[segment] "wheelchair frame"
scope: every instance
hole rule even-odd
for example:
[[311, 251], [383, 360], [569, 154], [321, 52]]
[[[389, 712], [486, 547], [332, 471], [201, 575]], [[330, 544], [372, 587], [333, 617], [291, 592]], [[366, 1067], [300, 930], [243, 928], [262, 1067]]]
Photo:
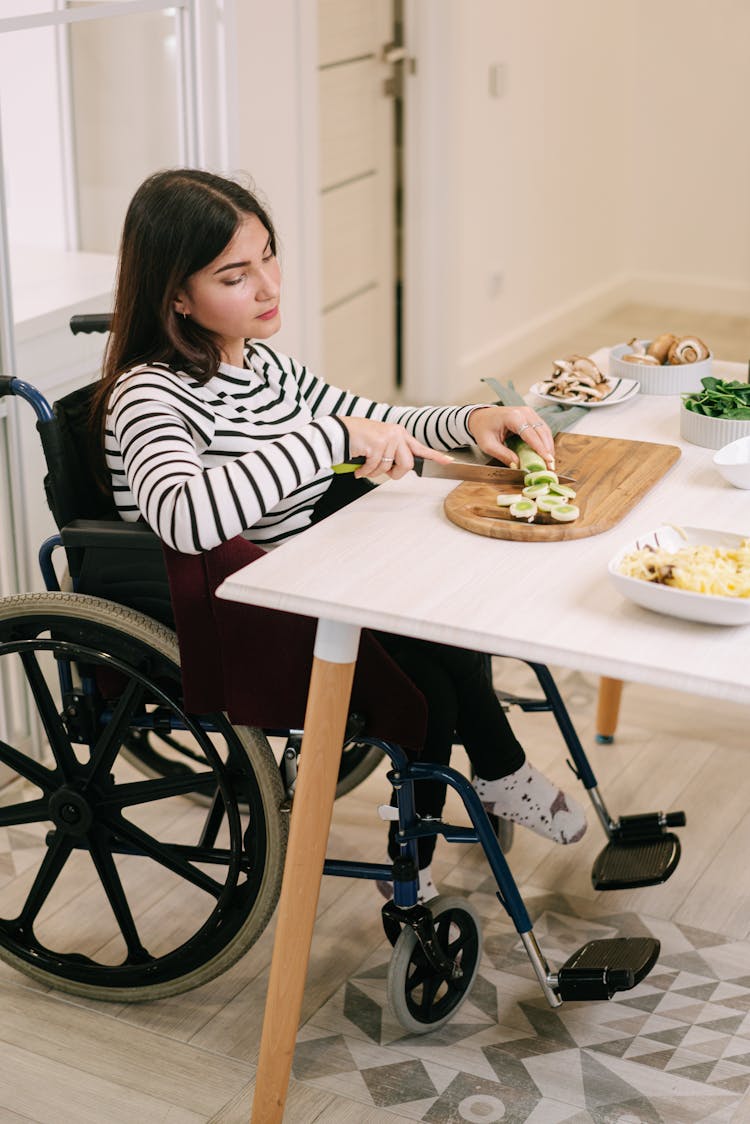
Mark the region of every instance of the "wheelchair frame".
[[[95, 969], [83, 954], [64, 954], [42, 947], [33, 935], [34, 917], [0, 918], [0, 955], [22, 970], [58, 987], [98, 998], [139, 1000], [180, 992], [223, 971], [255, 942], [272, 914], [279, 887], [286, 836], [285, 813], [293, 783], [300, 730], [249, 731], [253, 737], [287, 736], [285, 783], [271, 781], [252, 756], [229, 752], [225, 761], [211, 749], [210, 735], [231, 739], [224, 716], [190, 716], [182, 712], [173, 667], [162, 705], [158, 679], [150, 682], [136, 664], [128, 669], [125, 637], [116, 625], [96, 629], [96, 613], [111, 614], [118, 608], [89, 595], [60, 593], [52, 559], [53, 550], [96, 540], [96, 528], [89, 524], [77, 538], [74, 523], [41, 545], [39, 560], [48, 593], [0, 599], [11, 622], [5, 629], [0, 615], [0, 657], [18, 650], [34, 692], [58, 765], [51, 773], [0, 741], [0, 758], [44, 791], [34, 804], [33, 813], [55, 825], [47, 837], [47, 879], [75, 848], [90, 851], [128, 949], [124, 965]], [[547, 1002], [553, 1007], [568, 999], [604, 999], [636, 985], [655, 964], [660, 946], [654, 939], [624, 938], [589, 942], [557, 970], [550, 967], [534, 936], [533, 926], [495, 831], [471, 783], [455, 769], [410, 761], [399, 745], [356, 733], [356, 744], [383, 752], [391, 761], [388, 779], [396, 791], [400, 858], [391, 864], [326, 859], [325, 874], [393, 882], [393, 898], [382, 909], [385, 932], [394, 947], [388, 991], [397, 1017], [412, 1032], [421, 1033], [444, 1025], [468, 995], [482, 953], [479, 919], [466, 899], [441, 897], [424, 906], [418, 902], [417, 839], [441, 834], [448, 842], [480, 843], [498, 885], [497, 896], [518, 933]], [[258, 822], [280, 816], [275, 870], [254, 928], [234, 919], [228, 944], [220, 947], [227, 916], [243, 908], [237, 882], [226, 913], [212, 927], [219, 935], [206, 962], [189, 958], [187, 972], [178, 967], [152, 985], [149, 978], [159, 976], [140, 939], [117, 876], [114, 855], [132, 855], [151, 846], [118, 819], [116, 828], [103, 812], [110, 857], [104, 857], [96, 817], [108, 801], [96, 748], [111, 733], [118, 743], [103, 755], [111, 766], [128, 733], [188, 731], [203, 749], [198, 761], [210, 770], [186, 775], [180, 762], [173, 777], [151, 778], [156, 792], [188, 796], [207, 805], [198, 845], [184, 845], [168, 858], [193, 882], [201, 883], [195, 863], [223, 863], [236, 879], [254, 868], [247, 856], [265, 845], [256, 838]], [[680, 858], [680, 841], [668, 828], [685, 823], [683, 813], [656, 813], [612, 819], [600, 794], [594, 773], [548, 668], [526, 661], [541, 688], [542, 698], [524, 698], [498, 693], [503, 705], [552, 712], [570, 756], [569, 765], [587, 791], [607, 840], [591, 874], [596, 888], [611, 889], [653, 884], [669, 878]], [[471, 828], [418, 818], [414, 802], [414, 783], [439, 779], [458, 793], [471, 822]], [[16, 395], [32, 406], [40, 423], [54, 422], [55, 412], [37, 389], [20, 379], [2, 378], [0, 395]], [[51, 694], [43, 690], [28, 644], [41, 651], [55, 650], [61, 699], [53, 716]], [[122, 697], [104, 706], [98, 681], [103, 666], [130, 675], [131, 709], [124, 717]], [[91, 771], [100, 775], [93, 788], [72, 748], [62, 751], [63, 731], [71, 743], [89, 745]], [[148, 626], [167, 637], [167, 630], [130, 610], [121, 609], [123, 631], [142, 621], [143, 643], [148, 648]], [[106, 331], [109, 317], [82, 317], [72, 330]], [[0, 809], [0, 827], [24, 822], [21, 804]], [[86, 643], [87, 630], [101, 633], [115, 654]], [[147, 803], [146, 781], [123, 786]], [[232, 836], [230, 849], [217, 846], [221, 830]], [[97, 667], [76, 682], [75, 668]], [[139, 691], [152, 710], [131, 703]], [[196, 935], [169, 955], [179, 958]], [[255, 881], [268, 881], [266, 869], [254, 872]], [[247, 767], [257, 787], [274, 789], [256, 796]], [[239, 777], [239, 798], [230, 792], [235, 777]], [[18, 954], [19, 940], [27, 939], [26, 953]], [[240, 821], [249, 808], [249, 824], [244, 829]], [[109, 874], [112, 884], [107, 890], [102, 871]], [[59, 761], [67, 756], [69, 776]]]

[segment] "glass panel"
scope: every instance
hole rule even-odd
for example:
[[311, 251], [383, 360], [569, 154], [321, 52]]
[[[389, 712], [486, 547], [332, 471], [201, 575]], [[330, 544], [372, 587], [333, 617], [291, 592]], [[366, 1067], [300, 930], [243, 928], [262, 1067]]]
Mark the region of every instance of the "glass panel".
[[0, 19], [19, 17], [54, 11], [59, 7], [55, 0], [3, 0], [0, 10]]
[[67, 237], [65, 215], [65, 191], [61, 137], [56, 31], [52, 27], [0, 34], [0, 107], [2, 115], [3, 156], [10, 242], [17, 246], [65, 248]]
[[151, 172], [180, 163], [178, 87], [177, 24], [173, 10], [75, 24], [70, 27], [70, 58], [78, 197], [79, 249], [115, 253], [127, 204], [139, 183]]

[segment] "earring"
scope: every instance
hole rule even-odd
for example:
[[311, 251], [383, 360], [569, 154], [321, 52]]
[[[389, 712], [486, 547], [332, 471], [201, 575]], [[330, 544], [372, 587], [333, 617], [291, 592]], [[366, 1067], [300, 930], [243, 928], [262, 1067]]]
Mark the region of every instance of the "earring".
[[185, 321], [188, 317], [188, 313], [184, 312], [186, 311], [181, 311], [179, 314]]

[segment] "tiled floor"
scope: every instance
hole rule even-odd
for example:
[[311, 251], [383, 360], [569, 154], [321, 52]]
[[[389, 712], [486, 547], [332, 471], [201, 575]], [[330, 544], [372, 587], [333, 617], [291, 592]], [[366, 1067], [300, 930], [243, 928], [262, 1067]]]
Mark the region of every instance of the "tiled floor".
[[297, 1079], [413, 1120], [443, 1124], [502, 1121], [512, 1124], [566, 1121], [619, 1124], [732, 1120], [750, 1084], [750, 942], [731, 942], [716, 934], [630, 913], [609, 915], [557, 895], [525, 891], [536, 934], [551, 959], [560, 963], [588, 940], [618, 936], [656, 936], [663, 945], [658, 966], [642, 985], [603, 1004], [569, 1004], [552, 1011], [537, 991], [526, 956], [516, 933], [499, 919], [492, 881], [480, 876], [469, 898], [488, 918], [482, 963], [469, 1000], [442, 1030], [424, 1037], [407, 1035], [389, 1013], [385, 997], [390, 948], [383, 946], [308, 1022], [299, 1037], [293, 1069]]

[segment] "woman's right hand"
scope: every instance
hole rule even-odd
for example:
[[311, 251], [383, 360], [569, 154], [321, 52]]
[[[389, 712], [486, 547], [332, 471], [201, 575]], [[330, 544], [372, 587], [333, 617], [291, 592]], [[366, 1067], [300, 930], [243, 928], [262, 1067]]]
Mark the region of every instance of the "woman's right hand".
[[401, 425], [360, 417], [339, 415], [339, 419], [347, 428], [349, 435], [349, 453], [351, 457], [365, 456], [365, 462], [353, 473], [357, 478], [387, 475], [398, 480], [414, 467], [414, 456], [449, 464], [452, 459], [449, 455], [427, 447], [415, 438]]

